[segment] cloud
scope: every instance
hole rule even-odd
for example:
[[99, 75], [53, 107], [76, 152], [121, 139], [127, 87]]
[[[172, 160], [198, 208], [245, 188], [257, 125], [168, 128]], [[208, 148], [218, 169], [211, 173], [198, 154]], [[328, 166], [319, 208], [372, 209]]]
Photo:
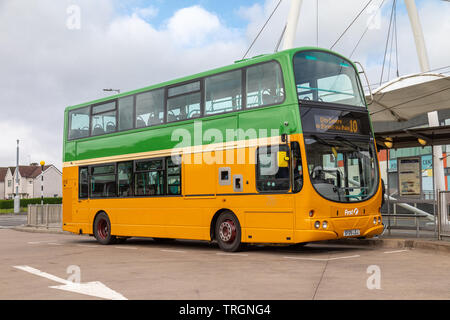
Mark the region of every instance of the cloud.
[[31, 154], [21, 158], [21, 164], [43, 160], [61, 167], [62, 158], [63, 114], [65, 107], [104, 97], [103, 88], [119, 88], [124, 92], [231, 63], [240, 56], [245, 46], [245, 40], [221, 22], [217, 15], [197, 6], [180, 9], [159, 28], [151, 24], [147, 19], [158, 12], [147, 7], [141, 10], [135, 10], [129, 14], [116, 13], [113, 0], [81, 0], [77, 1], [80, 11], [80, 29], [69, 30], [65, 24], [69, 16], [66, 10], [72, 1], [41, 0], [34, 2], [7, 0], [2, 2], [0, 14], [0, 38], [2, 45], [0, 52], [0, 98], [1, 104], [0, 133], [0, 145], [4, 146], [0, 155], [0, 167], [15, 164], [15, 140], [20, 137], [24, 148], [20, 154]]
[[158, 8], [153, 7], [155, 6], [150, 6], [148, 7], [140, 8], [136, 8], [134, 13], [138, 16], [143, 19], [149, 19], [153, 18], [157, 16], [159, 12]]
[[[21, 163], [44, 161], [62, 166], [63, 111], [66, 107], [106, 96], [102, 88], [119, 88], [123, 92], [229, 64], [240, 59], [279, 0], [270, 0], [235, 9], [245, 24], [239, 29], [230, 28], [217, 14], [197, 5], [181, 8], [159, 26], [152, 23], [159, 10], [155, 7], [149, 6], [135, 9], [126, 14], [117, 8], [117, 0], [63, 0], [59, 1], [49, 0], [26, 1], [22, 0], [1, 0], [0, 8], [0, 166], [15, 165], [15, 140], [20, 137], [22, 146]], [[419, 9], [432, 68], [450, 65], [450, 43], [447, 39], [450, 32], [450, 4], [443, 1], [421, 1]], [[364, 5], [361, 1], [347, 0], [320, 0], [319, 5], [319, 46], [329, 48]], [[363, 62], [372, 83], [379, 81], [390, 10], [386, 3], [380, 20], [381, 28], [368, 31], [352, 58]], [[419, 72], [413, 37], [405, 10], [399, 10], [398, 22], [400, 74]], [[248, 56], [273, 52], [283, 29], [289, 9], [289, 0], [283, 2]], [[316, 45], [316, 1], [303, 1], [295, 46]], [[337, 45], [335, 51], [349, 55], [366, 26], [369, 15], [364, 13]], [[67, 29], [67, 8], [75, 3], [80, 9], [80, 29]]]
[[[319, 0], [318, 38], [317, 33], [317, 16], [316, 1], [303, 1], [301, 12], [298, 25], [295, 46], [317, 46], [329, 49], [366, 4], [360, 1], [350, 0], [340, 0], [338, 5], [336, 0]], [[431, 68], [441, 67], [450, 65], [450, 41], [447, 40], [450, 33], [450, 3], [442, 1], [418, 1], [418, 8], [426, 42]], [[377, 83], [380, 79], [386, 40], [389, 24], [392, 2], [385, 1], [381, 11], [381, 15], [372, 21], [375, 25], [379, 20], [379, 28], [369, 28], [351, 59], [362, 62], [368, 74], [371, 83]], [[399, 60], [399, 70], [401, 75], [420, 72], [411, 26], [403, 2], [398, 1], [397, 25]], [[249, 54], [250, 56], [273, 51], [285, 25], [290, 7], [289, 1], [284, 1], [279, 7], [264, 31]], [[279, 0], [267, 0], [263, 3], [247, 7], [243, 6], [238, 11], [239, 15], [248, 22], [247, 35], [247, 42], [252, 41], [277, 4]], [[349, 57], [374, 13], [370, 6], [351, 27], [332, 50]], [[395, 55], [391, 55], [390, 80], [395, 76]], [[378, 8], [382, 1], [378, 0], [372, 5]], [[389, 61], [389, 55], [386, 62], [385, 79]]]
[[19, 139], [20, 154], [19, 159], [21, 164], [28, 164], [32, 162], [36, 162], [38, 163], [42, 160], [49, 161], [49, 159], [58, 159], [61, 155], [61, 150], [50, 144], [47, 142], [52, 140], [53, 132], [37, 132], [30, 126], [25, 123], [19, 122], [0, 122], [0, 130], [2, 133], [2, 142], [0, 145], [0, 163], [3, 163], [3, 166], [15, 166], [16, 162], [16, 140]]
[[174, 42], [183, 45], [187, 45], [194, 47], [204, 44], [207, 37], [214, 33], [220, 32], [221, 24], [217, 16], [207, 11], [199, 6], [194, 6], [192, 7], [184, 8], [177, 11], [168, 21], [167, 28]]

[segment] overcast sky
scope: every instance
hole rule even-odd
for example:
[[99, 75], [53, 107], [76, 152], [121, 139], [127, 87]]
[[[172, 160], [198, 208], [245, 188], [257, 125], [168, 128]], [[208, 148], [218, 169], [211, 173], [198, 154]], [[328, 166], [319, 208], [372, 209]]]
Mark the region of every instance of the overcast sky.
[[[62, 167], [63, 112], [65, 107], [107, 96], [102, 88], [118, 88], [123, 92], [232, 63], [241, 58], [279, 0], [222, 1], [214, 0], [185, 1], [179, 0], [127, 0], [0, 0], [0, 166], [15, 166], [16, 138], [21, 140], [20, 164], [44, 161]], [[295, 46], [314, 45], [329, 48], [368, 1], [352, 0], [319, 0], [318, 34], [317, 27], [316, 0], [304, 0]], [[375, 0], [333, 49], [347, 56], [351, 53], [370, 21], [370, 27], [351, 58], [362, 62], [369, 74], [371, 83], [379, 83], [387, 33], [393, 0], [385, 0], [379, 17], [371, 18], [381, 0]], [[418, 6], [432, 69], [450, 65], [450, 2], [439, 0], [416, 0]], [[403, 1], [399, 0], [397, 10], [399, 69], [400, 75], [420, 72], [410, 25]], [[290, 1], [284, 0], [248, 56], [273, 52], [286, 20]], [[392, 55], [391, 80], [395, 74], [395, 55]]]

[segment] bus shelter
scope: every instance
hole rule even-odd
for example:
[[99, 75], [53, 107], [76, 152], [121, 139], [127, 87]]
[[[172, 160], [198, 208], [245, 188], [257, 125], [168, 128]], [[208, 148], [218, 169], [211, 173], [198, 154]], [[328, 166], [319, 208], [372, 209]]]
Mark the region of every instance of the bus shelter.
[[[384, 215], [387, 220], [387, 227], [389, 234], [393, 227], [398, 227], [398, 219], [409, 218], [414, 224], [416, 228], [416, 236], [419, 236], [420, 226], [429, 230], [434, 227], [434, 233], [439, 239], [450, 236], [450, 191], [442, 190], [435, 187], [436, 173], [435, 167], [449, 155], [441, 154], [441, 158], [431, 160], [432, 170], [424, 165], [421, 156], [399, 157], [395, 160], [396, 172], [394, 179], [390, 169], [390, 151], [404, 148], [419, 147], [423, 148], [427, 146], [432, 148], [432, 155], [435, 155], [434, 147], [450, 144], [450, 125], [444, 126], [410, 129], [405, 129], [374, 133], [378, 150], [386, 153], [386, 166], [381, 170], [386, 170], [386, 189]], [[432, 176], [433, 194], [424, 193], [422, 177], [430, 172]]]

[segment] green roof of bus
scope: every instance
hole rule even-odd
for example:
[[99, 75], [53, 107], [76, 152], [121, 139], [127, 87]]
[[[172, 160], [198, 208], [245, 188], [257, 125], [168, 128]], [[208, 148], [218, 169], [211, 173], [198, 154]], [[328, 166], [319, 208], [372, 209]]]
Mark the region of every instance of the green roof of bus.
[[[337, 55], [344, 59], [349, 60], [338, 53], [323, 48], [313, 47], [300, 47], [281, 51], [276, 53], [259, 55], [252, 58], [245, 59], [236, 61], [234, 64], [221, 67], [196, 74], [183, 77], [149, 86], [143, 88], [114, 95], [76, 105], [67, 107], [66, 111], [103, 102], [108, 101], [127, 96], [175, 84], [215, 74], [252, 65], [260, 62], [269, 61], [284, 56], [291, 56], [300, 51], [314, 50], [328, 52]], [[356, 69], [355, 65], [350, 61], [355, 68]]]

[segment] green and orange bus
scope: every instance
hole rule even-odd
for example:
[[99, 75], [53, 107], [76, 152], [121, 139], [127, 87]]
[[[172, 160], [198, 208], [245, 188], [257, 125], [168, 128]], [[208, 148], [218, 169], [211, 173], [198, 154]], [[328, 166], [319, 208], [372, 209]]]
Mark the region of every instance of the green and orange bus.
[[238, 251], [244, 243], [272, 243], [297, 244], [323, 240], [353, 237], [372, 237], [384, 231], [381, 219], [382, 188], [373, 132], [364, 95], [356, 66], [342, 55], [323, 49], [303, 47], [238, 61], [228, 66], [102, 99], [69, 107], [65, 111], [63, 175], [63, 230], [78, 234], [94, 235], [101, 244], [108, 244], [134, 237], [150, 237], [156, 239], [190, 239], [214, 241], [225, 251]]

